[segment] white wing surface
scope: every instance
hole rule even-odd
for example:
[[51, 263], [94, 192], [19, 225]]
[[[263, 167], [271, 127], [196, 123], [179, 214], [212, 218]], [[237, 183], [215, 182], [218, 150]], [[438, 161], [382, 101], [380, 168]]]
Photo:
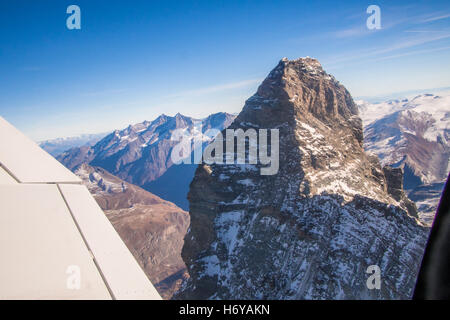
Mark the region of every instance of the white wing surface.
[[91, 195], [79, 178], [34, 143], [0, 116], [0, 299], [162, 299]]

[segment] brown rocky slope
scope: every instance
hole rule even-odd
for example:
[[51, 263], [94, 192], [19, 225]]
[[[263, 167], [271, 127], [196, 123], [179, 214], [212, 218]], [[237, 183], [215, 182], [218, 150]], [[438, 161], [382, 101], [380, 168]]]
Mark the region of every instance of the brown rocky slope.
[[82, 180], [105, 213], [125, 243], [164, 299], [170, 299], [179, 286], [182, 280], [187, 276], [186, 267], [181, 258], [181, 249], [183, 245], [183, 239], [189, 225], [189, 214], [170, 202], [164, 200], [134, 185], [124, 181], [101, 168], [83, 164], [77, 167], [74, 171]]

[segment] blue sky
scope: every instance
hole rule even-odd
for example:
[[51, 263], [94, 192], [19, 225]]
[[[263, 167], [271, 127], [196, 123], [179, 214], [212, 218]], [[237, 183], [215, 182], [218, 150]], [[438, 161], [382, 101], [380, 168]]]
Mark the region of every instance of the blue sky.
[[[354, 97], [386, 96], [398, 92], [428, 90], [450, 86], [450, 1], [444, 1], [230, 1], [113, 1], [79, 0], [41, 1], [5, 0], [0, 2], [0, 114], [35, 140], [107, 131], [145, 120], [151, 120], [161, 113], [172, 115], [178, 112], [191, 116], [202, 117], [217, 111], [239, 112], [247, 98], [254, 93], [259, 83], [282, 57], [295, 58], [306, 56], [318, 58], [324, 68], [348, 88]], [[67, 30], [66, 25], [66, 7], [76, 3], [81, 9], [81, 30]], [[368, 30], [366, 7], [376, 3], [381, 9], [381, 30]]]

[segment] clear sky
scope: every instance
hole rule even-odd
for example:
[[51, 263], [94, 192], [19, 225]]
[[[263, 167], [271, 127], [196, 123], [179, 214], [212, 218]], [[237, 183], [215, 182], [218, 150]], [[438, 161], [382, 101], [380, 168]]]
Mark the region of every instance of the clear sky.
[[[259, 83], [283, 56], [292, 59], [304, 56], [318, 57], [324, 68], [348, 88], [354, 97], [370, 97], [405, 91], [450, 87], [450, 1], [269, 1], [168, 1], [129, 1], [71, 0], [47, 1], [1, 0], [0, 5], [0, 114], [35, 140], [107, 131], [145, 120], [151, 120], [161, 113], [172, 115], [178, 112], [191, 116], [202, 117], [217, 111], [239, 112], [247, 98], [254, 93]], [[366, 26], [367, 6], [377, 4], [381, 10], [381, 30], [369, 30]], [[81, 30], [67, 30], [67, 6], [75, 4], [81, 8]]]

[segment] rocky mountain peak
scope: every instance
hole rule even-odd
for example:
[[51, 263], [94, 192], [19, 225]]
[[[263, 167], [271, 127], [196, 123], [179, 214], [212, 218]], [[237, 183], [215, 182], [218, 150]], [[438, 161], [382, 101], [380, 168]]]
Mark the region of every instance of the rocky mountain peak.
[[[196, 119], [191, 118], [183, 115], [181, 113], [177, 113], [173, 118], [173, 119], [175, 122], [175, 127], [178, 128], [182, 128], [190, 126], [192, 126]], [[197, 121], [199, 121], [198, 119]]]
[[281, 59], [279, 63], [284, 67], [284, 69], [290, 68], [295, 70], [296, 69], [307, 75], [311, 77], [316, 77], [323, 76], [328, 77], [328, 76], [317, 59], [309, 57], [301, 57], [301, 58], [290, 60], [286, 58]]
[[[247, 100], [242, 111], [229, 128], [277, 128], [284, 140], [281, 144], [280, 149], [285, 145], [293, 163], [297, 162], [303, 173], [300, 188], [305, 196], [312, 196], [326, 192], [337, 192], [350, 200], [358, 193], [388, 203], [397, 202], [386, 191], [386, 181], [380, 165], [369, 160], [363, 149], [363, 137], [362, 122], [358, 115], [358, 110], [349, 92], [331, 76], [326, 73], [315, 58], [301, 58], [294, 60], [282, 59], [259, 87], [256, 94]], [[329, 182], [340, 176], [340, 182], [335, 184]]]
[[[316, 59], [301, 58], [296, 60], [281, 60], [259, 87], [255, 95], [247, 100], [242, 111], [230, 126], [229, 129], [279, 129], [279, 171], [273, 175], [260, 175], [259, 164], [203, 164], [198, 167], [189, 191], [191, 224], [182, 253], [191, 277], [180, 292], [179, 297], [199, 299], [296, 299], [407, 298], [412, 292], [417, 272], [410, 267], [420, 265], [420, 257], [425, 243], [426, 229], [415, 218], [414, 208], [409, 208], [399, 185], [398, 170], [383, 170], [377, 158], [366, 155], [362, 147], [362, 126], [355, 103], [346, 89], [324, 71]], [[385, 285], [381, 291], [370, 291], [366, 286], [366, 268], [370, 265], [380, 266]]]
[[332, 76], [325, 72], [318, 60], [309, 57], [293, 60], [282, 59], [278, 64], [269, 74], [259, 87], [256, 94], [249, 99], [239, 117], [244, 123], [247, 112], [252, 118], [260, 117], [261, 124], [266, 127], [275, 127], [284, 123], [292, 124], [297, 120], [305, 119], [309, 122], [320, 122], [324, 125], [330, 127], [346, 126], [351, 129], [358, 141], [362, 146], [362, 123], [358, 116], [358, 109], [349, 92]]

